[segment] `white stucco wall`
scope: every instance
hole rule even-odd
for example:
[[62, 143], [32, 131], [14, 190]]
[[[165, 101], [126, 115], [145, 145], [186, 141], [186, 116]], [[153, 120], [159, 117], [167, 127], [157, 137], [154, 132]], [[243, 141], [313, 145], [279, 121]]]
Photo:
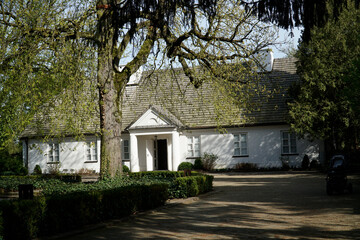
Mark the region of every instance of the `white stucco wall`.
[[[232, 168], [238, 163], [255, 163], [259, 167], [264, 168], [279, 167], [283, 166], [280, 159], [281, 155], [281, 132], [289, 130], [288, 126], [284, 125], [280, 126], [270, 126], [248, 127], [233, 129], [229, 129], [226, 134], [221, 134], [212, 129], [210, 130], [194, 130], [190, 132], [185, 132], [180, 136], [181, 156], [182, 161], [187, 161], [194, 162], [194, 159], [186, 159], [187, 149], [187, 136], [200, 136], [201, 148], [201, 155], [205, 152], [215, 154], [219, 156], [217, 163], [216, 168]], [[324, 150], [323, 142], [319, 141], [312, 142], [302, 139], [297, 139], [297, 155], [288, 155], [290, 166], [296, 167], [300, 167], [303, 158], [306, 153], [309, 156], [310, 160], [315, 159], [323, 162]], [[234, 135], [239, 133], [246, 133], [248, 142], [248, 157], [233, 157], [234, 151]]]
[[[138, 130], [132, 133], [137, 137], [137, 152], [139, 168], [140, 171], [150, 171], [155, 169], [153, 163], [154, 145], [153, 143], [154, 139], [166, 139], [168, 146], [168, 170], [177, 170], [178, 164], [184, 161], [194, 162], [194, 159], [187, 159], [187, 136], [200, 136], [201, 154], [205, 152], [216, 154], [220, 157], [216, 163], [216, 168], [232, 168], [238, 163], [253, 163], [262, 168], [281, 167], [282, 165], [280, 158], [282, 157], [281, 151], [281, 135], [282, 131], [288, 131], [288, 126], [282, 125], [280, 126], [270, 126], [248, 127], [233, 129], [229, 129], [226, 134], [218, 133], [215, 129], [184, 131], [179, 133], [178, 143], [179, 149], [173, 153], [172, 147], [172, 136], [173, 132], [169, 131], [152, 129], [153, 130]], [[72, 168], [76, 171], [83, 168], [93, 170], [99, 173], [100, 165], [100, 140], [93, 137], [89, 137], [84, 141], [77, 141], [71, 138], [65, 138], [60, 144], [60, 154], [61, 170], [67, 169], [69, 173]], [[324, 151], [324, 146], [322, 141], [311, 142], [303, 139], [297, 139], [297, 154], [288, 155], [290, 166], [297, 167], [301, 167], [301, 162], [305, 154], [309, 155], [310, 160], [316, 159], [323, 163]], [[29, 139], [28, 158], [29, 156], [29, 171], [32, 172], [36, 164], [39, 164], [44, 173], [49, 167], [47, 154], [48, 148], [48, 144], [35, 139]], [[247, 133], [248, 146], [248, 156], [244, 157], [234, 157], [234, 134]], [[98, 162], [86, 162], [85, 146], [85, 142], [97, 140], [98, 156]], [[123, 162], [130, 168], [133, 160]], [[130, 134], [123, 134], [123, 139], [130, 139]], [[173, 160], [175, 152], [178, 156], [177, 159]], [[130, 150], [133, 151], [134, 146], [130, 146]]]
[[[85, 141], [78, 141], [71, 138], [66, 138], [59, 142], [60, 154], [59, 152], [60, 171], [69, 173], [77, 171], [81, 169], [96, 170], [94, 171], [99, 172], [100, 168], [100, 140], [93, 136], [94, 137], [87, 137]], [[48, 143], [37, 139], [28, 139], [28, 158], [29, 160], [28, 164], [29, 172], [32, 173], [35, 167], [38, 163], [44, 173], [49, 171], [53, 164], [48, 162], [48, 150], [49, 148]], [[85, 143], [88, 141], [97, 141], [97, 162], [86, 162], [86, 147]]]

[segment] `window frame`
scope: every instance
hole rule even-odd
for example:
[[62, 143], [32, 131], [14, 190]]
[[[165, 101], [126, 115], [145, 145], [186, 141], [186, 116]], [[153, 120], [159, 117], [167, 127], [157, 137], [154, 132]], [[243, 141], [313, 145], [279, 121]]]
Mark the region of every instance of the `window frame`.
[[[87, 140], [85, 144], [85, 161], [86, 163], [93, 162], [98, 162], [98, 145], [97, 140]], [[88, 156], [90, 156], [90, 159], [88, 159]], [[90, 155], [88, 154], [89, 152], [90, 149]], [[96, 158], [93, 157], [96, 156]]]
[[[60, 144], [56, 142], [50, 142], [52, 143], [48, 143], [47, 159], [47, 163], [53, 164], [60, 163]], [[58, 161], [55, 161], [56, 157], [57, 155]], [[50, 160], [51, 159], [53, 160]]]
[[[187, 136], [186, 151], [186, 158], [189, 159], [193, 158], [197, 158], [201, 157], [201, 139], [200, 135], [198, 136]], [[198, 145], [198, 150], [196, 150], [196, 145]], [[195, 142], [195, 139], [198, 139], [198, 142]], [[191, 144], [191, 149], [189, 149], [189, 147]], [[198, 152], [198, 156], [197, 157], [196, 152]], [[191, 139], [191, 142], [188, 141]], [[188, 153], [191, 151], [191, 154]]]
[[[122, 160], [126, 161], [130, 161], [131, 157], [130, 144], [130, 140], [128, 139], [123, 139], [122, 142]], [[128, 151], [125, 151], [125, 142], [129, 143], [128, 144], [127, 149], [128, 147]], [[128, 158], [126, 158], [126, 154], [125, 156], [126, 152], [128, 154]]]
[[[249, 155], [248, 138], [248, 133], [246, 132], [240, 132], [238, 133], [234, 133], [233, 136], [233, 157], [248, 157]], [[246, 153], [243, 152], [244, 147], [241, 146], [241, 145], [243, 142], [241, 136], [244, 135], [245, 135]], [[236, 154], [236, 149], [239, 149], [239, 154]], [[236, 141], [236, 136], [238, 136], [238, 141]], [[238, 147], [236, 147], [236, 143], [238, 143]]]
[[[297, 141], [297, 137], [296, 134], [289, 131], [281, 131], [281, 154], [284, 155], [298, 155]], [[284, 135], [284, 134], [288, 134], [288, 136], [285, 140]], [[288, 147], [288, 151], [287, 152], [285, 151], [284, 150], [285, 147]], [[295, 141], [295, 145], [293, 147], [294, 143], [292, 143], [292, 139], [293, 140]], [[286, 140], [287, 145], [284, 145], [284, 144]], [[293, 151], [293, 148], [295, 147], [295, 151]]]

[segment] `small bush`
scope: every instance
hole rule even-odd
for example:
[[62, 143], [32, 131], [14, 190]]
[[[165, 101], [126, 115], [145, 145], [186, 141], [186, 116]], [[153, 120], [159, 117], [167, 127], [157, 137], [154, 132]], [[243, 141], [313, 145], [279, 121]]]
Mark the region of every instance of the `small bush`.
[[129, 173], [130, 171], [130, 169], [125, 165], [123, 165], [123, 173]]
[[253, 171], [258, 169], [257, 165], [253, 163], [237, 163], [234, 167], [235, 170], [242, 171]]
[[204, 168], [201, 158], [196, 158], [194, 164], [194, 170], [203, 170]]
[[315, 159], [311, 161], [310, 165], [310, 169], [311, 169], [315, 170], [319, 168], [319, 164], [317, 160], [316, 161]]
[[40, 166], [41, 165], [36, 165], [34, 168], [33, 174], [36, 175], [41, 175], [42, 174], [42, 170]]
[[202, 162], [203, 164], [204, 170], [211, 171], [214, 169], [216, 160], [218, 159], [218, 156], [214, 154], [210, 153], [207, 153], [205, 152], [202, 158]]
[[307, 170], [309, 167], [310, 161], [308, 155], [305, 154], [302, 161], [302, 168], [303, 170]]
[[290, 168], [289, 161], [289, 157], [287, 156], [283, 157], [280, 157], [280, 160], [282, 164], [282, 170], [289, 170]]
[[60, 174], [60, 170], [61, 164], [59, 163], [53, 163], [48, 165], [48, 169], [47, 169], [49, 174], [54, 175], [58, 175]]
[[197, 176], [181, 177], [174, 180], [170, 185], [169, 190], [169, 194], [170, 198], [184, 198], [196, 196], [199, 194], [207, 192], [212, 190], [212, 188], [213, 176], [207, 175], [199, 175]]
[[194, 166], [192, 163], [188, 162], [183, 162], [181, 163], [180, 163], [178, 167], [178, 171], [181, 171], [187, 169], [191, 170], [195, 167]]
[[86, 168], [81, 168], [83, 169], [78, 170], [76, 173], [80, 175], [90, 175], [95, 173], [95, 170]]

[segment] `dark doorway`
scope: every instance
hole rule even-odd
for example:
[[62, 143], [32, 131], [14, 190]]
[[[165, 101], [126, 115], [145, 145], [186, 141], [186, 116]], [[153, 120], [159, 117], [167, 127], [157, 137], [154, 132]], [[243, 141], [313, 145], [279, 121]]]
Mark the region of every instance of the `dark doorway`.
[[158, 170], [168, 170], [167, 157], [167, 140], [165, 139], [161, 139], [163, 140], [157, 140], [157, 144], [158, 158]]

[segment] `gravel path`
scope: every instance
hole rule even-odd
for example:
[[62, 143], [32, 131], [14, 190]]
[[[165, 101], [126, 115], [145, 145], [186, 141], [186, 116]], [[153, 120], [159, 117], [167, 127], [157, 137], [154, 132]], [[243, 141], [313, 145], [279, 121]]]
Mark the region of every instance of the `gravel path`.
[[215, 174], [214, 191], [197, 198], [193, 198], [185, 200], [174, 200], [164, 207], [143, 213], [121, 220], [112, 221], [100, 228], [88, 231], [62, 239], [90, 240], [95, 239], [360, 239], [360, 176], [349, 176], [350, 180], [354, 186], [354, 194], [348, 194], [327, 196], [325, 192], [325, 176], [317, 173], [305, 173], [241, 173]]

